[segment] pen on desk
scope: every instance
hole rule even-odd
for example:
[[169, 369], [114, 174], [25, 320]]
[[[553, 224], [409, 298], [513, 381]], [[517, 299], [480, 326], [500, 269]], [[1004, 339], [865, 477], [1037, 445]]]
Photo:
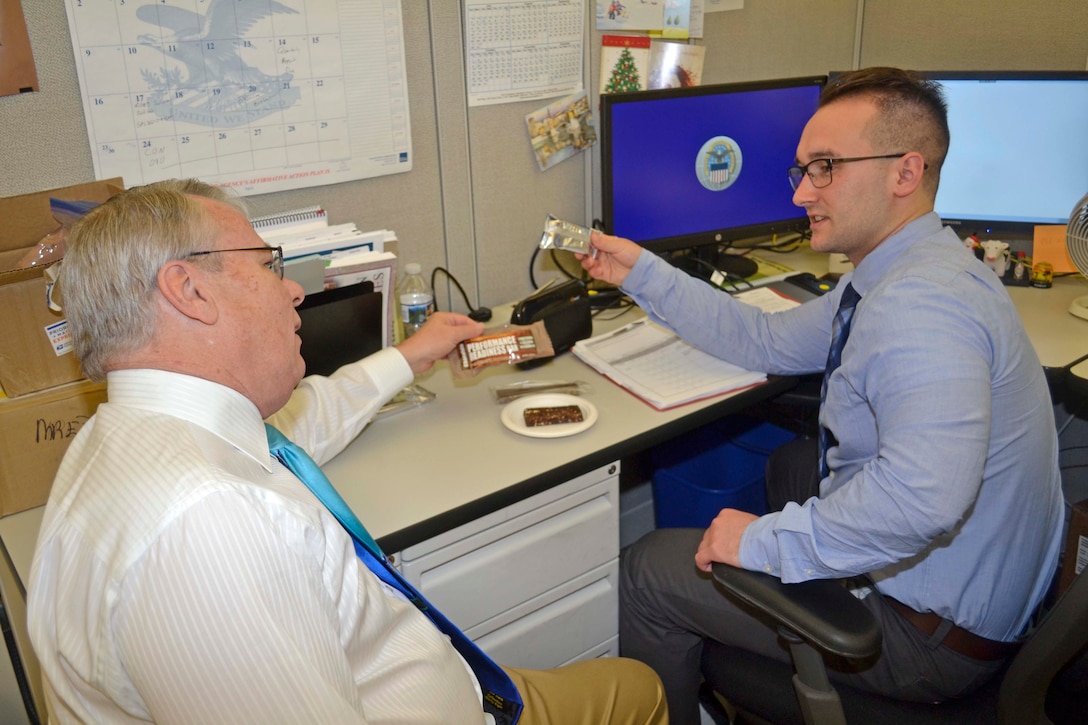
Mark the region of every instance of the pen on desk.
[[623, 327], [587, 342], [587, 347], [594, 348], [602, 346], [606, 349], [610, 347], [611, 343], [615, 342], [617, 338], [644, 326], [649, 322], [649, 318], [643, 318], [630, 323]]
[[585, 346], [591, 348], [601, 345], [606, 344], [615, 338], [636, 328], [648, 322], [648, 318], [642, 318], [613, 331], [585, 341]]
[[608, 334], [604, 339], [612, 339], [631, 331], [647, 323], [649, 318], [643, 318], [630, 323]]
[[648, 322], [648, 318], [644, 318], [630, 323], [612, 333], [613, 337], [630, 331]]

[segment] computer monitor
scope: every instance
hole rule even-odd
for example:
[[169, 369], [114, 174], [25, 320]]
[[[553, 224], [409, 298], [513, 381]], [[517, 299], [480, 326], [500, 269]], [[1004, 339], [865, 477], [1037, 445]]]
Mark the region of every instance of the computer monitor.
[[343, 365], [360, 359], [381, 349], [384, 344], [382, 309], [382, 293], [374, 291], [374, 283], [368, 281], [307, 295], [297, 309], [302, 322], [299, 334], [301, 341], [301, 354], [306, 364], [306, 375], [329, 375]]
[[925, 72], [943, 87], [947, 103], [951, 137], [950, 150], [942, 171], [935, 209], [944, 221], [964, 237], [974, 233], [983, 238], [1031, 238], [1035, 225], [1066, 225], [1074, 205], [1088, 190], [1088, 72], [987, 72]]
[[809, 226], [804, 210], [794, 205], [786, 169], [795, 162], [796, 147], [804, 127], [815, 110], [826, 76], [807, 77], [601, 95], [602, 203], [604, 231], [631, 239], [655, 252], [717, 246], [763, 235], [804, 231]]

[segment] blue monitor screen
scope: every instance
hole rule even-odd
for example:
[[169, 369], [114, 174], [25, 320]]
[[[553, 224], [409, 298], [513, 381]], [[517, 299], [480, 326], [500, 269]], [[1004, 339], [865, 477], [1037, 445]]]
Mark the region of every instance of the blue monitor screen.
[[1074, 205], [1088, 190], [1088, 72], [998, 72], [990, 71], [973, 73], [925, 73], [942, 84], [948, 106], [951, 139], [948, 157], [942, 170], [935, 208], [945, 222], [967, 233], [996, 236], [1021, 233], [1029, 238], [1035, 224], [1066, 224]]
[[786, 169], [794, 163], [797, 144], [804, 126], [815, 111], [825, 76], [769, 81], [704, 86], [601, 96], [603, 222], [606, 232], [626, 237], [656, 251], [695, 247], [808, 228], [804, 211], [793, 204]]

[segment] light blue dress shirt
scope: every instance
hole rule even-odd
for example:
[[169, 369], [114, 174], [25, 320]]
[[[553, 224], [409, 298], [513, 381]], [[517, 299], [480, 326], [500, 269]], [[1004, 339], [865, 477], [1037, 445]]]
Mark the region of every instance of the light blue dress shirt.
[[920, 611], [932, 611], [985, 638], [1007, 641], [1021, 635], [1057, 567], [1064, 515], [1053, 412], [1044, 373], [1015, 308], [997, 275], [970, 254], [934, 213], [915, 220], [879, 245], [832, 292], [788, 311], [770, 314], [739, 302], [644, 251], [623, 286], [649, 315], [704, 350], [747, 368], [785, 375], [817, 372], [824, 369], [838, 297], [849, 280], [861, 295], [840, 366], [832, 375], [819, 418], [840, 443], [827, 453], [831, 474], [821, 482], [821, 496], [764, 516], [746, 528], [739, 553], [743, 567], [774, 573], [787, 582], [870, 574], [878, 590]]

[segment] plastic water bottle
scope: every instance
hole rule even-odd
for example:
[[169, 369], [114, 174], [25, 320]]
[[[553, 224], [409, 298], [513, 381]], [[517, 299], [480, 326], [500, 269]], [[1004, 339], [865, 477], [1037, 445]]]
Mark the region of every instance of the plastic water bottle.
[[434, 311], [434, 298], [433, 293], [428, 284], [421, 274], [421, 266], [414, 262], [405, 264], [406, 276], [401, 285], [398, 293], [404, 337], [409, 337], [420, 328]]

